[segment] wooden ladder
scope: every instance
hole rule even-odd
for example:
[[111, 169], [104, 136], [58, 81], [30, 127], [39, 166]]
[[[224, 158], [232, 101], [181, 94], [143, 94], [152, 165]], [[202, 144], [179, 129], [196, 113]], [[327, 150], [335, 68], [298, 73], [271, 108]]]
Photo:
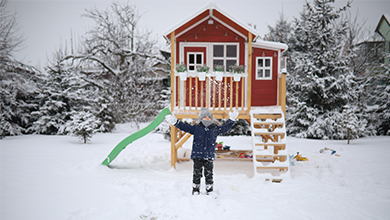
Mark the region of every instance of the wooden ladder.
[[271, 112], [256, 110], [250, 112], [251, 117], [252, 145], [253, 154], [254, 176], [269, 181], [276, 182], [280, 182], [284, 179], [290, 178], [290, 163], [286, 143], [285, 117], [281, 108]]

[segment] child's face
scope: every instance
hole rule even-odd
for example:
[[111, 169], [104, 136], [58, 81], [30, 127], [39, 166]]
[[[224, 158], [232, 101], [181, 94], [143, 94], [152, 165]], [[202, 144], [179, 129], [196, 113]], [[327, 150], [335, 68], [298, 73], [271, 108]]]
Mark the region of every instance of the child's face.
[[202, 120], [209, 121], [211, 121], [211, 118], [209, 116], [205, 116], [205, 118], [204, 116]]

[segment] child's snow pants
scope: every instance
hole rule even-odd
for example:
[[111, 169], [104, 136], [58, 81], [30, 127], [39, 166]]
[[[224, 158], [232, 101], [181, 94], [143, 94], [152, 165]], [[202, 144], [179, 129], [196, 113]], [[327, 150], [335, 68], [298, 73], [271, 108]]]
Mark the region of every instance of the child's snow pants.
[[207, 185], [213, 185], [213, 160], [206, 160], [195, 158], [197, 159], [193, 159], [194, 164], [193, 171], [193, 183], [197, 185], [200, 185], [202, 175], [203, 171], [203, 166], [204, 168], [204, 173], [206, 184]]

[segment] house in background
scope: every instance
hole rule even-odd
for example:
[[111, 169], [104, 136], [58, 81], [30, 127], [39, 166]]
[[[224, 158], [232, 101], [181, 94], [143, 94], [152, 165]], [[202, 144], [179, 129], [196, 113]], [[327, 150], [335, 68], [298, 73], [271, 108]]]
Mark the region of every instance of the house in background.
[[[385, 40], [384, 45], [384, 52], [386, 53], [390, 53], [390, 15], [386, 14], [383, 14], [375, 30], [375, 32], [382, 36]], [[385, 58], [384, 62], [387, 63], [389, 62], [389, 57]]]
[[[216, 119], [228, 118], [228, 111], [239, 110], [239, 119], [244, 119], [251, 125], [252, 133], [252, 145], [247, 148], [252, 149], [253, 159], [247, 158], [239, 158], [253, 161], [255, 175], [260, 175], [267, 180], [277, 181], [289, 176], [289, 159], [286, 146], [285, 117], [286, 81], [282, 53], [288, 48], [286, 44], [258, 40], [259, 34], [251, 27], [234, 18], [214, 4], [209, 4], [175, 25], [166, 32], [164, 36], [171, 46], [171, 111], [179, 119], [197, 119], [201, 108], [206, 107], [211, 111]], [[175, 167], [177, 161], [187, 159], [178, 154], [178, 150], [192, 135], [183, 133], [172, 125], [171, 130], [171, 158], [172, 166]], [[205, 77], [197, 72], [197, 67], [204, 65], [210, 68]], [[231, 71], [234, 65], [244, 67], [242, 74], [236, 74]], [[184, 64], [186, 71], [179, 73], [176, 69], [178, 64]], [[213, 70], [215, 66], [223, 66], [219, 72]]]

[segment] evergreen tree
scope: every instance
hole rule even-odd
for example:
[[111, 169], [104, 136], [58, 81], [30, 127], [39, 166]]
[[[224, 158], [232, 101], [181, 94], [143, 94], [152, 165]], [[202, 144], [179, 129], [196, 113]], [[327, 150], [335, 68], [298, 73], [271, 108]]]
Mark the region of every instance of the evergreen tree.
[[65, 126], [60, 129], [61, 134], [62, 133], [68, 133], [72, 135], [73, 136], [79, 137], [83, 142], [85, 144], [91, 139], [97, 128], [99, 125], [98, 120], [92, 113], [88, 112], [80, 111], [77, 112], [72, 112], [71, 118], [72, 119], [67, 122]]
[[37, 84], [39, 81], [37, 77], [39, 71], [32, 67], [21, 63], [13, 59], [13, 53], [20, 45], [23, 41], [22, 37], [17, 34], [17, 26], [14, 14], [10, 14], [6, 9], [6, 0], [0, 0], [0, 138], [9, 135], [17, 135], [26, 133], [26, 129], [30, 126], [34, 119], [29, 113], [36, 108], [36, 104], [34, 101], [34, 97], [37, 90]]
[[66, 121], [70, 119], [71, 111], [70, 98], [67, 93], [67, 92], [70, 87], [68, 79], [70, 78], [63, 75], [71, 74], [71, 70], [64, 66], [63, 62], [57, 61], [53, 67], [48, 67], [48, 74], [45, 78], [45, 82], [40, 90], [39, 95], [36, 97], [39, 102], [39, 108], [31, 113], [31, 114], [37, 118], [33, 125], [28, 129], [33, 132], [39, 134], [57, 134], [58, 130]]
[[378, 67], [371, 69], [367, 75], [367, 80], [365, 84], [364, 96], [364, 100], [370, 105], [367, 111], [367, 113], [371, 116], [369, 121], [376, 130], [378, 135], [390, 135], [390, 63], [386, 63]]
[[350, 140], [359, 138], [364, 133], [366, 126], [367, 122], [368, 121], [359, 119], [354, 108], [348, 105], [347, 105], [343, 107], [343, 110], [338, 120], [336, 120], [337, 124], [336, 125], [336, 132], [338, 132], [338, 136], [343, 139], [347, 139], [349, 145], [350, 141]]
[[279, 18], [276, 23], [274, 28], [273, 26], [268, 25], [269, 33], [265, 35], [264, 40], [277, 42], [289, 44], [291, 42], [292, 38], [292, 24], [285, 18], [283, 13], [281, 13], [280, 15], [279, 13]]
[[28, 133], [27, 129], [31, 126], [35, 119], [30, 113], [36, 109], [38, 105], [35, 100], [35, 97], [38, 91], [39, 80], [37, 76], [40, 72], [33, 68], [14, 61], [9, 60], [7, 63], [0, 68], [0, 138], [10, 135], [18, 135]]
[[102, 95], [97, 87], [84, 79], [85, 75], [81, 73], [77, 66], [67, 62], [63, 59], [64, 53], [61, 49], [55, 55], [54, 60], [52, 65], [47, 67], [47, 74], [45, 77], [45, 82], [40, 90], [39, 94], [36, 98], [39, 102], [39, 108], [31, 114], [38, 118], [30, 129], [33, 133], [44, 134], [65, 134], [67, 130], [63, 128], [75, 112], [81, 112], [86, 111], [90, 112], [97, 118], [98, 130], [104, 132], [110, 131], [114, 128], [111, 109], [108, 107], [109, 97]]
[[329, 138], [334, 139], [342, 138], [335, 133], [336, 117], [342, 112], [342, 107], [357, 98], [355, 91], [356, 84], [354, 74], [348, 66], [350, 55], [344, 53], [346, 23], [339, 19], [342, 12], [346, 10], [349, 5], [341, 9], [334, 10], [334, 0], [314, 0], [314, 6], [307, 2], [305, 9], [301, 14], [301, 20], [295, 19], [294, 36], [294, 43], [291, 47], [293, 51], [291, 56], [293, 69], [288, 77], [287, 87], [288, 93], [287, 132], [298, 137], [320, 138], [327, 139]]

